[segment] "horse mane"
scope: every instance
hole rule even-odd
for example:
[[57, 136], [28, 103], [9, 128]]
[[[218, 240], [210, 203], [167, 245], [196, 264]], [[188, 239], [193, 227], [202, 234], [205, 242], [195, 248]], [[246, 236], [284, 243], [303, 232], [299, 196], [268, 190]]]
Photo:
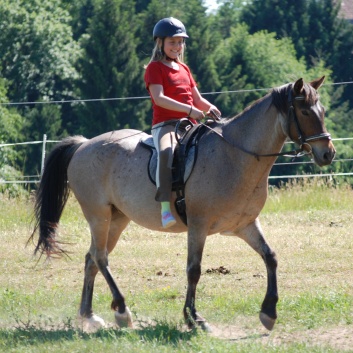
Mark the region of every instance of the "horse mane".
[[270, 93], [272, 97], [272, 102], [278, 111], [280, 111], [282, 114], [286, 114], [288, 107], [288, 93], [291, 88], [292, 88], [292, 84], [287, 84], [282, 86], [274, 88], [272, 90]]
[[[272, 89], [269, 93], [253, 102], [243, 110], [243, 111], [232, 117], [232, 119], [238, 119], [249, 111], [255, 108], [262, 109], [261, 103], [268, 99], [271, 95], [271, 102], [281, 114], [286, 115], [288, 110], [288, 96], [289, 92], [293, 87], [294, 83], [289, 83]], [[304, 102], [310, 105], [314, 105], [318, 99], [318, 95], [315, 89], [308, 83], [304, 83], [303, 89], [301, 94], [304, 98]], [[269, 108], [271, 104], [267, 107]]]

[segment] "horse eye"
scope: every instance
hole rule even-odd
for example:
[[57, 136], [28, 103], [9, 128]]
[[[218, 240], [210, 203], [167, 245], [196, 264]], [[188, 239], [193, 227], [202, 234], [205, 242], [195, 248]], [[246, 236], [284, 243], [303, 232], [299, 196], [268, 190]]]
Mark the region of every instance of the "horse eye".
[[306, 111], [308, 110], [301, 110], [301, 113], [306, 116], [307, 116], [310, 114]]

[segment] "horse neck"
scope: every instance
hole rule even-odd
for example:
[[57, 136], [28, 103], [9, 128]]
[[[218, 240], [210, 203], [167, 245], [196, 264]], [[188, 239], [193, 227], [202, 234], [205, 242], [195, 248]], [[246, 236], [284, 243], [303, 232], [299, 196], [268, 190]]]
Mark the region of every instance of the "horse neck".
[[286, 139], [282, 126], [282, 116], [272, 103], [272, 97], [270, 93], [268, 95], [257, 101], [237, 116], [229, 120], [225, 125], [223, 129], [223, 135], [229, 142], [235, 146], [238, 146], [245, 150], [259, 155], [264, 154], [271, 154], [280, 152]]

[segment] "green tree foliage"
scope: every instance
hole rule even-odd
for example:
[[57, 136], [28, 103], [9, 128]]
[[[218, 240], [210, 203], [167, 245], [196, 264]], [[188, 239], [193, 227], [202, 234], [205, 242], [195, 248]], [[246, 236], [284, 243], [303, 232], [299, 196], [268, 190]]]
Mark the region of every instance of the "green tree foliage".
[[[0, 78], [0, 102], [3, 104], [0, 104], [0, 181], [5, 180], [19, 180], [21, 176], [20, 168], [22, 159], [21, 153], [23, 150], [17, 148], [17, 146], [3, 146], [6, 144], [21, 142], [22, 136], [20, 133], [24, 120], [15, 108], [11, 108], [4, 104], [8, 103], [6, 85], [4, 79]], [[6, 192], [11, 196], [16, 196], [23, 191], [20, 185], [12, 184], [0, 184], [0, 192], [2, 193]]]
[[[5, 80], [0, 78], [0, 102], [3, 104], [0, 104], [0, 144], [12, 143], [21, 142], [22, 138], [21, 132], [24, 119], [18, 113], [15, 108], [11, 108], [7, 105], [8, 101]], [[16, 151], [12, 148], [6, 147], [2, 147], [0, 150], [0, 168], [8, 164], [12, 166], [16, 166], [17, 159], [17, 155]]]
[[[329, 70], [325, 69], [322, 65], [311, 70], [307, 70], [305, 62], [297, 59], [293, 44], [289, 38], [284, 38], [280, 40], [276, 39], [275, 34], [264, 31], [257, 32], [251, 35], [248, 31], [246, 25], [239, 25], [232, 29], [230, 37], [221, 42], [214, 53], [214, 59], [217, 66], [217, 71], [219, 75], [219, 80], [223, 83], [221, 88], [225, 91], [245, 91], [242, 93], [221, 93], [215, 101], [222, 106], [223, 110], [226, 115], [234, 115], [242, 110], [244, 106], [266, 94], [266, 90], [256, 90], [259, 89], [269, 89], [290, 82], [294, 81], [302, 76], [307, 80], [330, 74]], [[321, 72], [317, 73], [319, 67]]]
[[[329, 0], [299, 0], [295, 1], [289, 0], [255, 0], [245, 7], [241, 17], [249, 26], [251, 34], [260, 30], [267, 30], [275, 33], [278, 38], [290, 37], [293, 41], [297, 57], [303, 57], [309, 66], [316, 65], [318, 60], [323, 60], [332, 70], [332, 78], [338, 82], [353, 81], [353, 25], [339, 17], [340, 2]], [[339, 100], [340, 113], [348, 125], [352, 114], [353, 104], [353, 85], [347, 85], [344, 90], [339, 89], [334, 96]], [[346, 110], [341, 110], [343, 105]], [[340, 131], [339, 127], [334, 130]], [[343, 103], [348, 100], [348, 104]]]
[[73, 37], [76, 41], [80, 39], [82, 35], [86, 33], [89, 23], [89, 22], [93, 15], [94, 9], [93, 5], [92, 0], [77, 0], [73, 1], [69, 0], [62, 0], [62, 6], [70, 13], [71, 17], [70, 25], [72, 26]]
[[250, 32], [253, 33], [263, 30], [276, 33], [278, 39], [286, 37], [290, 37], [296, 46], [297, 56], [299, 58], [305, 55], [306, 51], [305, 37], [309, 34], [311, 23], [311, 19], [308, 10], [308, 0], [298, 0], [294, 1], [290, 0], [254, 0], [247, 5], [243, 10], [241, 16], [241, 20], [248, 24]]
[[[17, 0], [19, 1], [0, 0], [0, 58], [1, 74], [8, 80], [8, 96], [11, 101], [16, 102], [56, 101], [75, 98], [75, 86], [79, 77], [75, 65], [81, 53], [78, 43], [73, 40], [69, 13], [61, 7], [61, 1]], [[65, 125], [70, 126], [72, 117], [70, 105], [59, 105], [44, 109], [38, 105], [31, 104], [18, 106], [18, 110], [25, 119], [26, 123], [21, 128], [23, 136], [26, 140], [32, 140], [35, 136], [50, 132], [53, 139], [65, 135]], [[27, 152], [26, 163], [27, 172], [33, 173], [36, 167], [35, 158], [36, 151], [29, 148]], [[49, 117], [44, 114], [39, 117], [41, 113], [50, 111]], [[38, 119], [47, 122], [43, 124], [38, 122]]]
[[83, 99], [102, 99], [102, 101], [85, 103], [77, 108], [80, 120], [81, 132], [87, 136], [93, 136], [111, 130], [129, 127], [144, 128], [143, 115], [139, 109], [141, 103], [128, 100], [114, 100], [118, 98], [133, 97], [136, 80], [141, 80], [143, 69], [137, 58], [135, 37], [136, 27], [136, 16], [134, 10], [134, 3], [121, 0], [96, 0], [93, 3], [95, 9], [87, 30], [87, 35], [82, 38], [82, 45], [85, 51], [85, 55], [80, 61], [80, 69], [83, 79], [80, 85], [81, 94]]
[[74, 66], [80, 54], [80, 50], [77, 43], [73, 41], [71, 28], [68, 24], [70, 17], [67, 11], [58, 6], [58, 2], [47, 0], [20, 0], [16, 1], [6, 0], [0, 0], [0, 62], [2, 69], [1, 73], [9, 82], [9, 97], [15, 101], [36, 101], [40, 99], [52, 99], [56, 100], [74, 96], [74, 84], [78, 76], [77, 72]]

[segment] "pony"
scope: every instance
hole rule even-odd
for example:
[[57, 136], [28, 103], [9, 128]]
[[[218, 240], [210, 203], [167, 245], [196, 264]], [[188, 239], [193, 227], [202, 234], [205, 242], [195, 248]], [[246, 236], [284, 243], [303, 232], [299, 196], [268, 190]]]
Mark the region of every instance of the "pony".
[[[66, 137], [56, 145], [46, 159], [43, 174], [36, 193], [34, 208], [34, 229], [29, 239], [36, 245], [34, 252], [48, 257], [65, 253], [57, 237], [59, 221], [71, 190], [74, 194], [89, 225], [91, 237], [91, 245], [86, 255], [82, 295], [78, 314], [84, 330], [95, 330], [105, 326], [104, 320], [93, 312], [92, 305], [94, 282], [98, 271], [104, 276], [112, 295], [111, 307], [114, 312], [116, 324], [120, 327], [133, 327], [132, 316], [122, 293], [113, 277], [107, 257], [113, 251], [121, 234], [130, 221], [151, 230], [175, 233], [187, 232], [187, 288], [183, 314], [189, 328], [200, 327], [207, 331], [211, 327], [196, 309], [196, 288], [201, 276], [201, 265], [204, 246], [208, 236], [218, 233], [240, 237], [262, 257], [267, 271], [267, 288], [259, 316], [261, 322], [269, 331], [273, 328], [277, 317], [276, 306], [278, 299], [276, 267], [277, 263], [276, 255], [266, 241], [258, 218], [267, 198], [269, 173], [286, 140], [290, 139], [301, 148], [293, 153], [310, 155], [318, 166], [330, 165], [335, 155], [335, 149], [324, 123], [325, 110], [319, 99], [318, 90], [325, 80], [325, 76], [308, 83], [301, 79], [275, 88], [234, 117], [213, 122], [198, 142], [198, 157], [185, 187], [185, 199], [187, 218], [187, 225], [177, 216], [177, 223], [167, 230], [163, 229], [160, 220], [160, 204], [154, 200], [156, 188], [149, 178], [147, 170], [150, 152], [140, 144], [141, 140], [149, 136], [145, 133], [131, 128], [108, 132], [90, 139], [79, 136]], [[172, 211], [176, 215], [173, 192]]]

